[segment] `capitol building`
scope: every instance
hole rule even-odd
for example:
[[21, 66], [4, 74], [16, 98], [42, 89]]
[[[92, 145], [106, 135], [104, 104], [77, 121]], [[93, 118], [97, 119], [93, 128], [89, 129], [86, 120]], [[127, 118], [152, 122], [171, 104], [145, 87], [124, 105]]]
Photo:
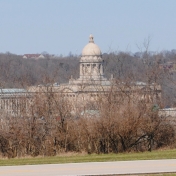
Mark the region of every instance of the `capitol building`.
[[103, 98], [107, 97], [112, 91], [114, 97], [118, 96], [121, 92], [131, 94], [133, 98], [135, 96], [141, 100], [150, 99], [156, 104], [161, 95], [161, 86], [154, 84], [149, 85], [145, 83], [141, 82], [133, 82], [130, 87], [125, 86], [125, 83], [119, 82], [112, 75], [110, 79], [107, 79], [104, 74], [104, 61], [102, 57], [102, 53], [100, 49], [94, 42], [94, 37], [90, 34], [88, 44], [83, 48], [80, 60], [79, 66], [79, 70], [80, 70], [78, 79], [74, 79], [72, 76], [67, 84], [51, 84], [46, 86], [42, 85], [36, 86], [32, 86], [25, 89], [2, 89], [0, 95], [0, 112], [11, 114], [11, 115], [20, 114], [22, 110], [27, 112], [30, 107], [37, 102], [33, 101], [36, 97], [36, 95], [40, 95], [37, 97], [41, 102], [47, 99], [46, 97], [44, 98], [45, 93], [52, 93], [53, 97], [60, 100], [66, 100], [72, 105], [70, 111], [77, 113], [79, 109], [81, 111], [92, 108], [94, 107], [89, 105], [97, 101], [100, 97]]

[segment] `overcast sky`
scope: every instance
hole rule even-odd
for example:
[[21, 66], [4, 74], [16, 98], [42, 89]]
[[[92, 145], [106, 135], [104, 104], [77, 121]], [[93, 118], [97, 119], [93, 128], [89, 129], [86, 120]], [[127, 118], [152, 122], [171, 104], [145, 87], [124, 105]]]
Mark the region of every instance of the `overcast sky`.
[[159, 51], [176, 49], [176, 0], [0, 0], [0, 52], [9, 52], [17, 54], [34, 53], [39, 53], [46, 51], [51, 54], [66, 55], [70, 52], [74, 54], [80, 54], [84, 46], [87, 44], [89, 35], [93, 34], [95, 42], [101, 49], [103, 53], [115, 51], [136, 52], [142, 49], [144, 40], [150, 37], [150, 45], [149, 49], [152, 51]]

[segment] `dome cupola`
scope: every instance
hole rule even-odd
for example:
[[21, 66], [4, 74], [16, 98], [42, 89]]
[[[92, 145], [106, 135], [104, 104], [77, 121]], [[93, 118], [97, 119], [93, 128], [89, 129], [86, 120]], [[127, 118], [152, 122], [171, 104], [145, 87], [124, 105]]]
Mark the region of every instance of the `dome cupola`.
[[75, 84], [75, 83], [84, 84], [82, 83], [89, 84], [110, 84], [104, 76], [104, 62], [100, 48], [94, 43], [94, 40], [92, 35], [90, 35], [89, 38], [89, 43], [84, 47], [82, 51], [82, 55], [80, 59], [80, 76], [77, 80], [73, 81], [72, 78], [70, 81]]
[[83, 48], [82, 52], [82, 56], [98, 56], [102, 55], [100, 48], [94, 43], [94, 40], [92, 35], [90, 35], [89, 38], [89, 43]]

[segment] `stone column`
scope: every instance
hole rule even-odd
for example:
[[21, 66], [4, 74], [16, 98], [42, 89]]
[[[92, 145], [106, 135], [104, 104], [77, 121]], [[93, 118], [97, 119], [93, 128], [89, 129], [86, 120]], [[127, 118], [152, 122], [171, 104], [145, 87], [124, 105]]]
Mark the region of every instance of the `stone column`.
[[80, 76], [82, 76], [82, 71], [83, 67], [82, 66], [82, 62], [80, 65]]
[[3, 98], [3, 108], [5, 111], [5, 100]]
[[103, 75], [103, 68], [101, 63], [100, 68], [100, 75]]
[[7, 109], [6, 102], [6, 100], [4, 100], [5, 107], [5, 111]]
[[2, 109], [2, 99], [0, 99], [0, 109]]
[[9, 110], [9, 99], [7, 99], [7, 110]]

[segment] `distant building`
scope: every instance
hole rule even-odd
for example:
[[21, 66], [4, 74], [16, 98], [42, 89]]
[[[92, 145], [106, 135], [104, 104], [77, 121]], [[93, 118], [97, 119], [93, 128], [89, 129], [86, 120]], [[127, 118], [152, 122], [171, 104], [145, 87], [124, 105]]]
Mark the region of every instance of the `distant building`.
[[[30, 107], [35, 108], [35, 104], [33, 107], [33, 103], [38, 102], [42, 103], [43, 101], [45, 107], [47, 105], [48, 97], [53, 97], [61, 102], [64, 100], [70, 102], [72, 112], [76, 113], [79, 112], [85, 112], [82, 114], [89, 116], [97, 114], [96, 104], [94, 107], [94, 102], [98, 101], [102, 96], [103, 102], [106, 98], [110, 97], [115, 101], [120, 101], [121, 94], [126, 95], [127, 98], [131, 97], [135, 103], [143, 101], [151, 102], [156, 104], [161, 95], [161, 86], [154, 83], [149, 85], [145, 83], [141, 82], [130, 82], [128, 86], [123, 82], [116, 82], [112, 75], [110, 79], [107, 79], [104, 74], [104, 62], [100, 48], [94, 43], [94, 39], [91, 34], [89, 38], [89, 43], [83, 48], [79, 66], [80, 70], [79, 78], [75, 79], [71, 78], [68, 83], [64, 84], [41, 85], [37, 86], [32, 86], [27, 88], [26, 92], [21, 91], [18, 93], [12, 90], [12, 93], [8, 91], [4, 91], [0, 93], [0, 101], [2, 105], [2, 110], [8, 111], [12, 114], [16, 114], [13, 112], [22, 112], [25, 106], [28, 110]], [[42, 55], [34, 55], [30, 54], [23, 57], [24, 58], [43, 58]], [[53, 105], [58, 105], [54, 100]], [[51, 98], [48, 106], [51, 106]], [[19, 110], [14, 111], [16, 106]], [[52, 112], [53, 113], [57, 115], [59, 114]], [[14, 99], [19, 99], [15, 101]], [[26, 100], [26, 102], [23, 101]]]
[[176, 108], [167, 108], [163, 109], [160, 109], [158, 114], [160, 115], [158, 116], [165, 117], [167, 121], [168, 121], [173, 125], [176, 127]]
[[30, 100], [30, 96], [25, 89], [0, 89], [0, 111], [1, 115], [10, 114], [15, 116], [21, 114], [22, 111], [26, 111], [28, 107], [26, 106], [28, 105]]
[[161, 116], [163, 116], [166, 117], [164, 116], [169, 117], [176, 117], [176, 108], [164, 108], [166, 109], [160, 109], [159, 111], [159, 115]]
[[[79, 67], [80, 73], [78, 79], [74, 79], [72, 76], [68, 83], [50, 86], [50, 87], [41, 85], [37, 87], [38, 86], [29, 87], [28, 90], [30, 92], [46, 92], [50, 89], [53, 92], [57, 92], [65, 99], [69, 100], [73, 106], [73, 111], [78, 112], [82, 111], [91, 112], [86, 110], [97, 110], [92, 108], [91, 107], [93, 103], [97, 101], [101, 97], [105, 100], [112, 92], [114, 93], [113, 98], [117, 100], [120, 94], [129, 95], [134, 101], [144, 101], [152, 102], [156, 105], [161, 96], [161, 86], [154, 83], [149, 85], [143, 82], [131, 82], [127, 85], [122, 82], [117, 82], [113, 75], [112, 75], [110, 79], [107, 79], [104, 74], [104, 59], [102, 58], [102, 54], [100, 48], [94, 43], [94, 39], [91, 34], [89, 38], [89, 43], [83, 48], [82, 53], [80, 60]], [[134, 99], [139, 99], [135, 100]]]
[[41, 59], [45, 58], [45, 56], [41, 54], [24, 54], [23, 57], [25, 59]]

